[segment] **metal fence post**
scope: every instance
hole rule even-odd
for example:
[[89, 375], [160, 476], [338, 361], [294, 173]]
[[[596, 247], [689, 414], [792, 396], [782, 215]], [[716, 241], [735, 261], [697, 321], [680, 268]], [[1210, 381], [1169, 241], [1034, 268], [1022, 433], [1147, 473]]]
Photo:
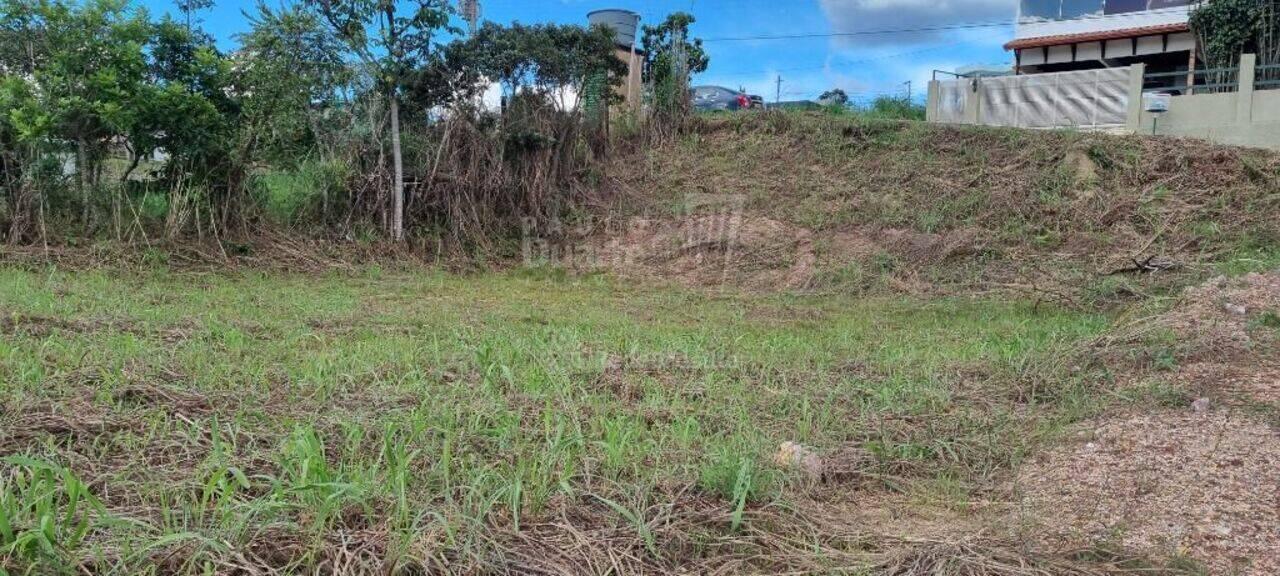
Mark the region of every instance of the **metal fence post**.
[[1238, 87], [1236, 95], [1236, 122], [1244, 124], [1251, 123], [1256, 67], [1256, 54], [1242, 54], [1239, 62], [1238, 81]]
[[1138, 133], [1141, 128], [1141, 116], [1143, 109], [1142, 99], [1145, 71], [1145, 63], [1134, 63], [1129, 68], [1128, 104], [1126, 122], [1127, 131], [1131, 133]]

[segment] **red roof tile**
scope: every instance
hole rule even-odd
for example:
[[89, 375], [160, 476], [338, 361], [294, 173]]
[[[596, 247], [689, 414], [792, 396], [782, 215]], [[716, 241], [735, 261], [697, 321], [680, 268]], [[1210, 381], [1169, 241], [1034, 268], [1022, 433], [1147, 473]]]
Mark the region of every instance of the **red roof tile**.
[[1011, 50], [1078, 43], [1110, 40], [1190, 31], [1187, 23], [1169, 24], [1083, 33], [1057, 35], [1017, 39], [1004, 44], [1005, 50]]

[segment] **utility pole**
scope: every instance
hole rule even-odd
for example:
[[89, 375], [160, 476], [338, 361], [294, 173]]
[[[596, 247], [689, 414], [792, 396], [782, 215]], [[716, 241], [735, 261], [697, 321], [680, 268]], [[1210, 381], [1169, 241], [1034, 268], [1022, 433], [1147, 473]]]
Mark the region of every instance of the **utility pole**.
[[782, 81], [780, 74], [777, 77], [776, 81], [775, 104], [780, 103], [780, 92]]
[[460, 4], [459, 9], [462, 16], [468, 23], [469, 31], [471, 35], [475, 34], [478, 26], [478, 22], [480, 15], [480, 9], [479, 0], [460, 0]]
[[913, 81], [909, 80], [904, 83], [906, 87], [906, 91], [907, 101], [911, 101], [912, 97], [912, 82]]

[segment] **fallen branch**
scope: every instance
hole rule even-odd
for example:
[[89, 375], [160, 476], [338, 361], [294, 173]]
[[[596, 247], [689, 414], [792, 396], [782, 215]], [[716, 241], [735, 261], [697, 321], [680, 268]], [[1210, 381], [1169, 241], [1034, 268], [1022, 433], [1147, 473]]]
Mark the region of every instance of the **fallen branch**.
[[1113, 270], [1105, 274], [1107, 276], [1135, 273], [1150, 273], [1177, 269], [1181, 267], [1180, 263], [1168, 260], [1156, 261], [1154, 256], [1150, 256], [1140, 261], [1136, 258], [1131, 258], [1132, 266], [1125, 267]]

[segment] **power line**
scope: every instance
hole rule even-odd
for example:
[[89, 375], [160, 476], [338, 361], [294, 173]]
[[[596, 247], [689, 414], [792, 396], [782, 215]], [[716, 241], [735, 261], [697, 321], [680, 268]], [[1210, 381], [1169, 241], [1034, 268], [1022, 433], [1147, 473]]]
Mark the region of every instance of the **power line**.
[[818, 66], [812, 66], [781, 68], [773, 68], [742, 70], [714, 70], [715, 74], [747, 74], [765, 72], [785, 72], [804, 71], [828, 69], [837, 69], [844, 66], [914, 56], [959, 46], [961, 43], [951, 43], [917, 50], [856, 59], [852, 60], [842, 60], [831, 62]]
[[1016, 24], [1011, 21], [1003, 21], [1001, 22], [987, 22], [967, 23], [911, 28], [885, 29], [877, 29], [841, 32], [780, 35], [767, 35], [732, 37], [716, 37], [703, 39], [704, 43], [713, 42], [787, 40], [817, 38], [845, 37], [888, 34], [901, 34], [999, 27], [1010, 27]]

